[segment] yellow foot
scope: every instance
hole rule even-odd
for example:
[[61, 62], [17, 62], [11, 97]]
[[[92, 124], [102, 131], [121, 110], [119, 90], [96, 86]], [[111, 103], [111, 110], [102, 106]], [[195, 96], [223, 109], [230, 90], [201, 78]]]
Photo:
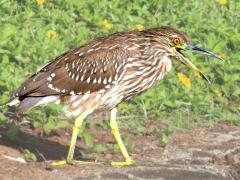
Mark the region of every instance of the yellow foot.
[[62, 161], [51, 162], [53, 163], [50, 165], [55, 166], [59, 166], [68, 164], [66, 160], [62, 160]]
[[60, 161], [54, 162], [53, 161], [52, 166], [59, 166], [68, 164], [73, 165], [83, 165], [92, 164], [96, 164], [96, 162], [94, 161], [82, 161], [72, 160], [70, 161], [64, 160]]
[[128, 159], [130, 160], [126, 160], [125, 162], [112, 162], [111, 165], [114, 166], [129, 166], [134, 164], [134, 161], [132, 159]]

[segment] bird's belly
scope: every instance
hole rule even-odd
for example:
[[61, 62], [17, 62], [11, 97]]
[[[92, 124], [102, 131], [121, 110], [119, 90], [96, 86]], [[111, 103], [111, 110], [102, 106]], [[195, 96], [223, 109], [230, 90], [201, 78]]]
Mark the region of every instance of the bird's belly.
[[65, 108], [65, 112], [66, 116], [70, 117], [75, 116], [80, 116], [78, 115], [84, 116], [84, 117], [93, 112], [96, 112], [110, 110], [112, 109], [118, 104], [122, 101], [123, 97], [119, 91], [119, 87], [116, 85], [110, 90], [104, 93], [95, 92], [87, 95], [81, 95], [69, 96], [68, 98], [64, 100]]
[[124, 95], [122, 91], [121, 92], [121, 87], [118, 85], [115, 86], [104, 94], [101, 98], [101, 102], [97, 110], [99, 111], [106, 110], [110, 110], [117, 106], [121, 101], [122, 103], [122, 101], [124, 97]]
[[89, 94], [85, 95], [76, 95], [67, 97], [64, 101], [65, 107], [65, 113], [67, 117], [77, 116], [81, 115], [81, 116], [85, 117], [89, 114], [96, 110], [99, 106], [101, 101], [100, 100], [102, 96], [102, 94], [96, 92], [94, 93]]

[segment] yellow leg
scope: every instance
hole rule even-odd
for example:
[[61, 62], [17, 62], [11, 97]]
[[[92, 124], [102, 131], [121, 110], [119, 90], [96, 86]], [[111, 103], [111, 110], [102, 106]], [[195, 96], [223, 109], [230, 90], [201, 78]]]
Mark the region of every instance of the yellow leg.
[[119, 133], [119, 130], [117, 125], [116, 118], [117, 109], [115, 108], [111, 110], [111, 113], [110, 126], [113, 134], [122, 153], [125, 159], [125, 162], [112, 162], [111, 164], [115, 166], [121, 166], [132, 165], [134, 162], [130, 157], [128, 154], [128, 153], [122, 141], [121, 137]]
[[79, 116], [75, 121], [74, 126], [73, 124], [73, 128], [72, 135], [70, 145], [67, 157], [67, 159], [65, 160], [54, 162], [52, 164], [53, 166], [57, 166], [67, 164], [85, 164], [88, 162], [77, 161], [73, 160], [74, 153], [77, 139], [78, 133], [84, 119], [82, 116]]

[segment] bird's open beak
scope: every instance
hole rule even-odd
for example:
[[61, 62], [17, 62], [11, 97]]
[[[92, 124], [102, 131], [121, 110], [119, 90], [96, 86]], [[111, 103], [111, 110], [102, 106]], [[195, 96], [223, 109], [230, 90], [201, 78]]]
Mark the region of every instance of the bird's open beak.
[[188, 50], [195, 53], [211, 55], [212, 56], [223, 61], [224, 61], [221, 57], [217, 55], [210, 51], [199, 48], [197, 46], [193, 45], [188, 45], [187, 47], [183, 48], [181, 47], [177, 48], [177, 51], [180, 52], [180, 56], [179, 60], [184, 64], [190, 68], [197, 74], [199, 75], [209, 83], [210, 83], [210, 81], [196, 66], [179, 51], [184, 50]]
[[211, 51], [202, 49], [194, 45], [188, 45], [186, 49], [186, 50], [190, 50], [192, 52], [200, 54], [206, 54], [214, 57], [223, 61], [225, 60], [223, 59], [219, 56], [212, 52]]

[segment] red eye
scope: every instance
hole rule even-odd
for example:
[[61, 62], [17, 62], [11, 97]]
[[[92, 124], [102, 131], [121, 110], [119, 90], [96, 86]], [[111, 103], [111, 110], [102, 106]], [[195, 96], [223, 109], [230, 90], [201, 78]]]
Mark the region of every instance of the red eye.
[[173, 38], [173, 42], [175, 45], [179, 45], [180, 43], [180, 39], [178, 38]]

